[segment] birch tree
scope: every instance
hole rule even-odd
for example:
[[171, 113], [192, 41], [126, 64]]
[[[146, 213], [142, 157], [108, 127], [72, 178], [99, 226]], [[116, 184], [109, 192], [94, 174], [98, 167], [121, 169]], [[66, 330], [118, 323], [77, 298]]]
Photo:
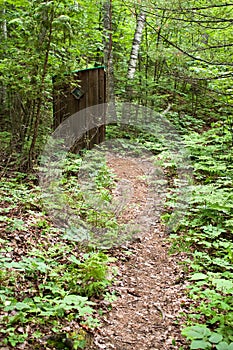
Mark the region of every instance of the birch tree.
[[138, 56], [138, 54], [141, 42], [143, 30], [144, 29], [146, 16], [144, 10], [143, 11], [142, 9], [137, 18], [137, 23], [135, 31], [134, 36], [131, 53], [129, 63], [127, 77], [131, 82], [134, 79], [136, 68]]
[[104, 64], [106, 68], [106, 99], [108, 103], [108, 108], [111, 108], [108, 111], [114, 119], [116, 119], [115, 98], [114, 75], [113, 56], [112, 33], [112, 0], [108, 0], [103, 3], [104, 26], [104, 30], [103, 34], [104, 40]]
[[108, 0], [104, 2], [103, 7], [103, 18], [104, 30], [103, 34], [104, 48], [104, 64], [106, 68], [107, 80], [107, 90], [106, 92], [107, 96], [107, 100], [108, 102], [113, 98], [114, 94], [114, 75], [113, 64], [112, 43], [112, 0]]

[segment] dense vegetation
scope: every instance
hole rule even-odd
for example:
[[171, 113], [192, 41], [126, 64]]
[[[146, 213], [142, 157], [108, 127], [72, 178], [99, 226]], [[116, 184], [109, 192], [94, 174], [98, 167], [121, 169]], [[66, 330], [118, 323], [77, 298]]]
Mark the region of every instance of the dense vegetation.
[[[167, 109], [165, 117], [173, 124], [184, 141], [193, 169], [193, 181], [190, 187], [190, 201], [184, 217], [177, 224], [170, 236], [173, 251], [186, 251], [189, 258], [183, 265], [190, 283], [189, 294], [194, 306], [187, 318], [187, 324], [182, 333], [190, 342], [190, 349], [233, 349], [233, 245], [232, 241], [233, 223], [233, 159], [232, 62], [233, 46], [231, 41], [233, 6], [230, 1], [184, 0], [113, 1], [53, 1], [1, 0], [0, 90], [1, 182], [1, 218], [0, 294], [1, 322], [0, 341], [13, 347], [26, 340], [35, 349], [42, 349], [41, 339], [52, 346], [63, 348], [83, 348], [88, 341], [86, 332], [97, 325], [97, 315], [103, 312], [96, 307], [96, 299], [106, 299], [103, 308], [116, 296], [110, 287], [116, 270], [112, 256], [108, 250], [99, 250], [94, 246], [83, 247], [72, 240], [72, 236], [60, 237], [57, 229], [52, 225], [44, 207], [37, 181], [38, 160], [48, 137], [52, 131], [53, 120], [52, 103], [52, 76], [62, 79], [74, 70], [105, 64], [108, 78], [108, 96], [112, 98], [112, 88], [116, 101], [128, 101], [148, 107], [158, 112], [162, 112]], [[114, 235], [120, 228], [114, 216], [104, 212], [97, 212], [88, 202], [77, 184], [77, 175], [81, 162], [81, 156], [71, 154], [65, 167], [61, 186], [70, 203], [83, 219], [95, 226], [107, 228]], [[141, 143], [164, 160], [163, 165], [169, 177], [175, 177], [178, 165], [174, 159], [169, 163], [166, 144], [161, 145], [153, 136], [132, 129], [126, 130], [115, 127], [108, 127], [107, 137], [125, 137], [136, 143]], [[101, 163], [95, 176], [100, 198], [106, 201], [111, 201], [110, 190], [114, 184], [114, 178], [105, 163]], [[175, 197], [168, 196], [163, 220], [167, 222], [177, 203]], [[140, 43], [133, 41], [139, 19], [144, 19]], [[137, 66], [133, 73], [132, 52], [136, 52]], [[54, 332], [54, 337], [46, 338], [48, 330]], [[136, 44], [140, 44], [138, 50], [134, 50]]]

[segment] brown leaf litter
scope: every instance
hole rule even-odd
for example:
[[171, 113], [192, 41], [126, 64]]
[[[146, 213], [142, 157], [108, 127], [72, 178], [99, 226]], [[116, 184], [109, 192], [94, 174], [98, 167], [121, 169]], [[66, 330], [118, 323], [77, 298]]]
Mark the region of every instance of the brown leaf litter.
[[[150, 186], [151, 180], [149, 176], [153, 176], [154, 181], [161, 184], [162, 170], [158, 169], [154, 170], [151, 164], [148, 160], [132, 157], [120, 157], [109, 153], [107, 164], [117, 176], [118, 185], [112, 194], [117, 203], [125, 202], [125, 206], [117, 212], [119, 222], [140, 224], [140, 232], [137, 238], [127, 243], [120, 250], [124, 249], [128, 257], [125, 261], [119, 261], [117, 281], [114, 288], [118, 296], [117, 300], [113, 302], [111, 310], [101, 317], [102, 325], [94, 335], [93, 345], [88, 349], [143, 350], [150, 350], [188, 349], [184, 339], [181, 335], [181, 329], [185, 317], [181, 315], [187, 312], [190, 301], [186, 294], [186, 284], [183, 271], [179, 263], [185, 259], [184, 254], [169, 255], [170, 244], [167, 239], [168, 235], [165, 231], [165, 227], [160, 221], [160, 216], [165, 196], [164, 180], [162, 186]], [[120, 188], [122, 184], [128, 184], [131, 188], [131, 195], [122, 195]], [[114, 254], [118, 256], [120, 249], [116, 248]]]

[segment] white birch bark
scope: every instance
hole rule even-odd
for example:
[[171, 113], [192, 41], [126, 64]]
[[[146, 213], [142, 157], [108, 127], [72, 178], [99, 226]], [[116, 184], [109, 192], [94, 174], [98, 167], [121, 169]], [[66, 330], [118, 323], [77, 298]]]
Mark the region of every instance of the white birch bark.
[[106, 0], [103, 5], [104, 29], [104, 64], [106, 68], [106, 99], [108, 104], [108, 108], [111, 109], [107, 112], [112, 115], [112, 117], [116, 118], [115, 99], [115, 95], [114, 72], [113, 63], [112, 40], [112, 0]]
[[138, 54], [141, 42], [142, 34], [145, 24], [145, 22], [146, 16], [144, 11], [142, 9], [139, 15], [138, 15], [136, 28], [135, 31], [130, 58], [128, 69], [127, 77], [129, 80], [133, 80], [134, 78], [135, 73], [137, 64]]
[[113, 66], [112, 45], [112, 0], [106, 0], [103, 5], [104, 23], [104, 64], [106, 68], [106, 81], [107, 89], [106, 87], [107, 102], [113, 102], [114, 100], [114, 73]]
[[6, 14], [5, 7], [2, 11], [3, 18], [5, 19], [3, 20], [2, 27], [2, 31], [3, 37], [6, 41], [7, 37], [7, 23], [5, 18], [3, 17], [5, 17], [5, 12]]

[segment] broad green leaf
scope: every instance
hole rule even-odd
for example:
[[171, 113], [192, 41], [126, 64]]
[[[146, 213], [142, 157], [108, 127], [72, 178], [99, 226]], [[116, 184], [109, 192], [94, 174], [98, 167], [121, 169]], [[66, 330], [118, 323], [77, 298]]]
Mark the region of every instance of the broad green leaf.
[[202, 273], [196, 273], [192, 275], [190, 279], [191, 280], [195, 281], [196, 280], [202, 280], [207, 279], [207, 275]]
[[213, 279], [212, 283], [216, 286], [216, 289], [221, 291], [225, 293], [233, 293], [233, 282], [231, 280], [221, 279]]
[[210, 331], [207, 327], [203, 326], [199, 325], [201, 326], [197, 326], [185, 327], [187, 328], [183, 329], [182, 334], [183, 335], [192, 340], [193, 339], [202, 339], [206, 336], [210, 336], [211, 332]]
[[215, 333], [213, 332], [210, 338], [209, 339], [210, 342], [216, 344], [220, 342], [223, 338], [221, 334]]
[[30, 306], [27, 304], [23, 302], [19, 302], [15, 304], [15, 309], [20, 310], [25, 310], [30, 309]]
[[193, 340], [191, 344], [190, 349], [210, 349], [211, 344], [209, 342], [202, 340]]
[[[217, 343], [216, 348], [218, 350], [231, 350], [230, 346], [232, 345], [228, 345], [226, 342], [222, 342], [218, 344]], [[232, 348], [233, 350], [233, 347]]]
[[84, 303], [88, 300], [86, 299], [88, 298], [76, 295], [67, 295], [66, 297], [65, 295], [64, 301], [63, 299], [64, 303], [69, 304], [77, 304]]

